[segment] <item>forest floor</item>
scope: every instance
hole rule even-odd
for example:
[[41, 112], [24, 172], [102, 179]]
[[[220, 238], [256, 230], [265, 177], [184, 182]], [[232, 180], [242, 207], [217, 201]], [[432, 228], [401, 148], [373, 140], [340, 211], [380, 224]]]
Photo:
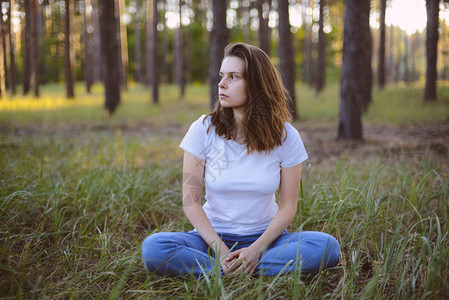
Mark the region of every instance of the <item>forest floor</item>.
[[315, 127], [307, 127], [301, 128], [301, 134], [310, 156], [310, 161], [317, 163], [334, 156], [340, 156], [341, 154], [363, 156], [369, 154], [389, 156], [401, 153], [409, 154], [419, 157], [429, 154], [433, 154], [447, 158], [449, 151], [449, 122], [445, 122], [437, 125], [401, 125], [397, 126], [389, 125], [368, 125], [364, 126], [364, 142], [336, 140], [336, 131], [334, 127], [321, 126]]
[[[443, 158], [447, 158], [449, 154], [449, 120], [430, 125], [376, 125], [368, 124], [363, 127], [364, 141], [336, 140], [336, 126], [316, 125], [305, 125], [298, 122], [293, 123], [300, 133], [309, 155], [308, 164], [317, 164], [327, 161], [332, 161], [342, 156], [352, 157], [356, 156], [360, 158], [367, 155], [373, 155], [385, 157], [401, 154], [409, 154], [418, 158], [431, 155]], [[74, 136], [87, 131], [96, 132], [120, 130], [123, 135], [133, 136], [143, 138], [152, 136], [156, 138], [163, 136], [181, 140], [190, 125], [173, 124], [169, 126], [154, 125], [143, 122], [135, 122], [131, 124], [123, 124], [108, 125], [101, 123], [93, 123], [72, 125], [62, 124], [53, 125], [36, 123], [24, 125], [14, 125], [0, 122], [0, 133], [7, 134], [19, 133], [32, 136], [60, 134], [67, 137]], [[1, 142], [0, 147], [11, 146], [6, 142]]]

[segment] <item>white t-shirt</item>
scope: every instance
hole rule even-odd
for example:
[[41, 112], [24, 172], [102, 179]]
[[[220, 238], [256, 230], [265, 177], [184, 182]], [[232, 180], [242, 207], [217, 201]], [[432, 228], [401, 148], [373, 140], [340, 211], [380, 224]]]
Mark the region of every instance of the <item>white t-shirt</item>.
[[216, 134], [214, 126], [206, 133], [211, 121], [209, 116], [203, 124], [206, 115], [203, 115], [191, 125], [179, 147], [205, 161], [205, 170], [206, 202], [203, 207], [212, 225], [217, 233], [231, 233], [243, 235], [263, 233], [278, 210], [278, 206], [275, 201], [275, 193], [279, 187], [281, 167], [294, 167], [308, 158], [304, 145], [297, 130], [290, 123], [285, 123], [287, 138], [281, 146], [276, 146], [269, 154], [254, 152], [248, 155], [246, 145], [237, 143], [233, 140], [227, 140]]

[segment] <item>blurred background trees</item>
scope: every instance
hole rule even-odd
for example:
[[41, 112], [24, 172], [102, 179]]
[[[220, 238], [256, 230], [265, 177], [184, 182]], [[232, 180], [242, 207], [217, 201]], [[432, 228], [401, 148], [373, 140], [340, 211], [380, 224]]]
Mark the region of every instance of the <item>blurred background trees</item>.
[[[67, 98], [74, 97], [73, 82], [84, 81], [88, 92], [94, 84], [103, 82], [106, 86], [109, 79], [122, 90], [126, 90], [128, 82], [144, 83], [151, 89], [151, 102], [159, 102], [158, 84], [175, 84], [179, 86], [179, 98], [183, 99], [185, 84], [210, 84], [210, 105], [214, 104], [216, 97], [217, 75], [225, 44], [231, 42], [242, 41], [259, 46], [270, 55], [280, 70], [291, 95], [295, 99], [294, 84], [305, 84], [315, 88], [319, 94], [327, 85], [340, 82], [344, 63], [344, 43], [363, 44], [360, 55], [366, 56], [368, 70], [358, 70], [359, 75], [364, 77], [361, 113], [369, 107], [372, 84], [381, 88], [387, 84], [425, 82], [424, 100], [436, 100], [436, 80], [449, 80], [449, 34], [447, 20], [448, 1], [425, 0], [428, 18], [427, 28], [411, 31], [388, 22], [390, 8], [400, 0], [365, 0], [368, 6], [369, 30], [357, 42], [355, 36], [344, 38], [343, 31], [354, 29], [352, 23], [344, 23], [345, 9], [352, 9], [360, 1], [338, 0], [138, 0], [112, 0], [115, 24], [105, 25], [101, 15], [104, 0], [1, 0], [0, 45], [0, 92], [32, 94], [39, 97], [39, 85], [55, 82], [66, 82]], [[120, 75], [111, 75], [111, 68], [118, 69]]]

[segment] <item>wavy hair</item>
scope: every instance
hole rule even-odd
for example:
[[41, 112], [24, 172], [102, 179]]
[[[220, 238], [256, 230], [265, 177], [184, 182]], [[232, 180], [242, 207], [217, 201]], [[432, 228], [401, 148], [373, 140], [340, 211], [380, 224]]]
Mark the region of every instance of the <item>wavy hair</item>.
[[[225, 48], [224, 57], [234, 56], [242, 59], [245, 63], [245, 67], [243, 76], [246, 81], [246, 85], [248, 100], [244, 106], [245, 116], [243, 122], [245, 129], [245, 143], [247, 147], [247, 153], [249, 154], [255, 151], [268, 153], [283, 142], [282, 136], [285, 130], [285, 122], [290, 121], [291, 117], [287, 107], [287, 101], [292, 101], [282, 83], [281, 77], [268, 55], [264, 51], [257, 47], [242, 43], [232, 43]], [[217, 101], [213, 111], [207, 115], [211, 117], [211, 124], [207, 131], [214, 125], [216, 133], [226, 139], [234, 139], [236, 136], [236, 127], [234, 119], [233, 109], [221, 106], [220, 101]]]

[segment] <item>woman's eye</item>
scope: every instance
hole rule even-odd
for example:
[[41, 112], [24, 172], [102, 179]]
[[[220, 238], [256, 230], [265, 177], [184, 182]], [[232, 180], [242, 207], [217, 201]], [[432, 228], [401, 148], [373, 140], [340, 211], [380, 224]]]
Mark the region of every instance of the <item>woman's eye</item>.
[[236, 80], [234, 79], [238, 79], [238, 76], [236, 75], [231, 75], [231, 79]]

